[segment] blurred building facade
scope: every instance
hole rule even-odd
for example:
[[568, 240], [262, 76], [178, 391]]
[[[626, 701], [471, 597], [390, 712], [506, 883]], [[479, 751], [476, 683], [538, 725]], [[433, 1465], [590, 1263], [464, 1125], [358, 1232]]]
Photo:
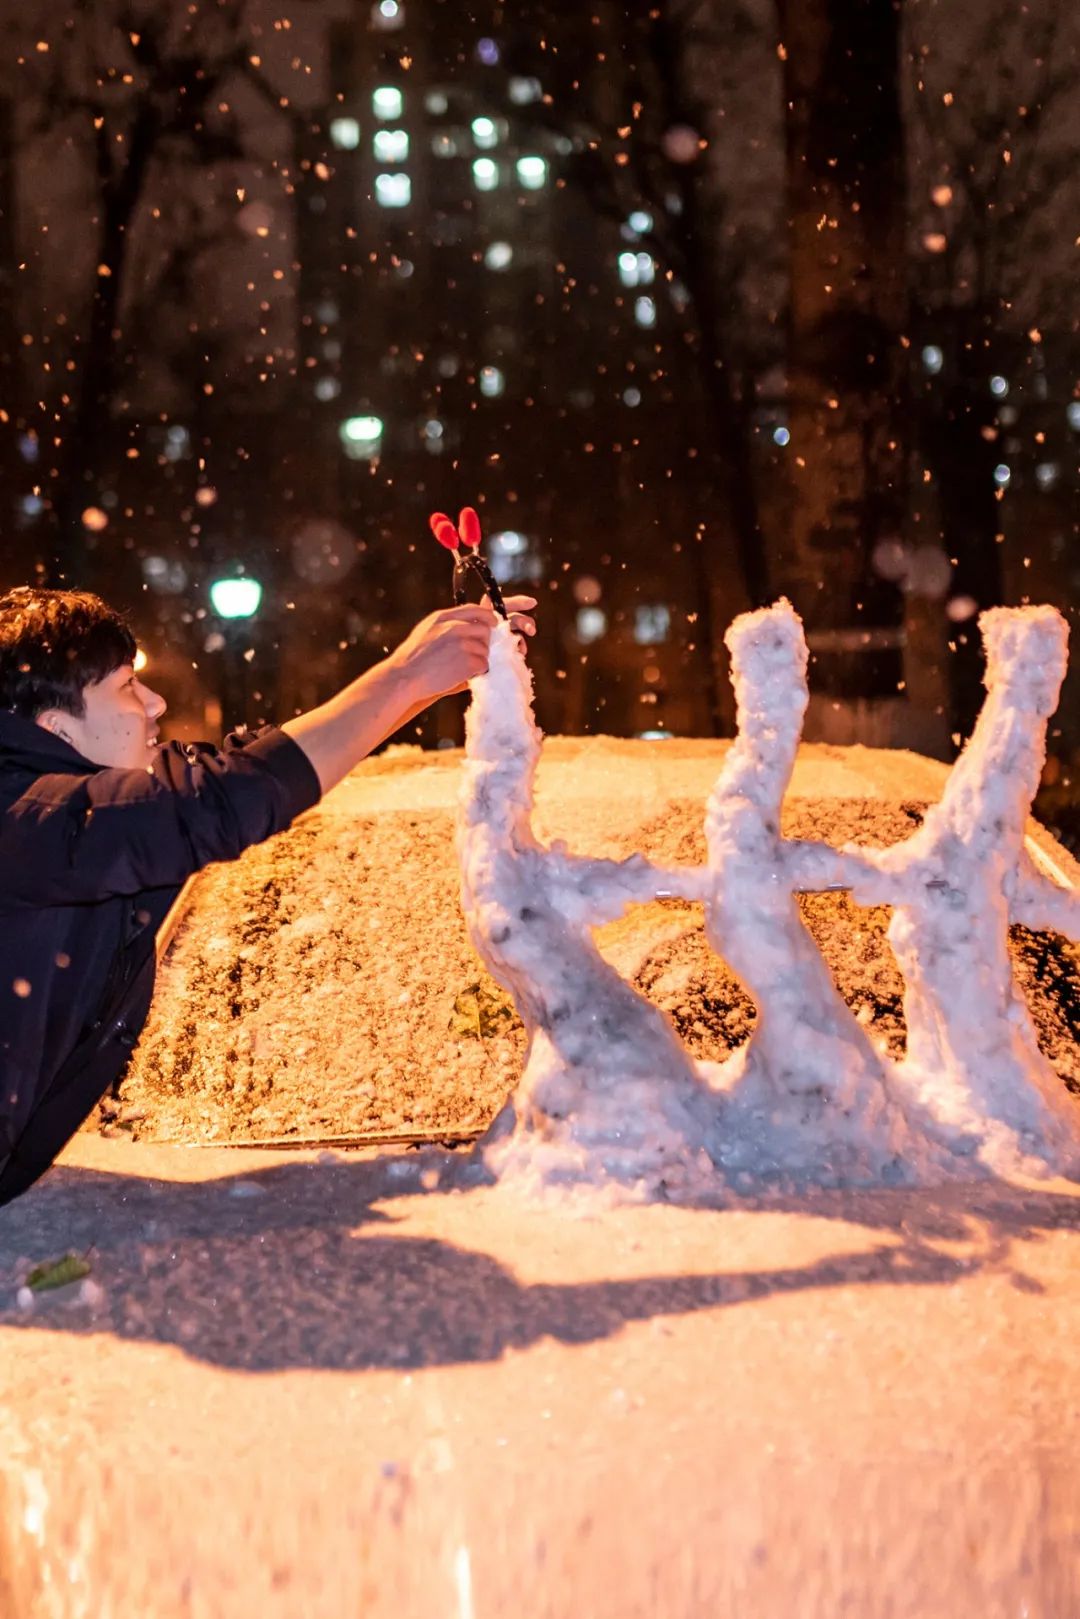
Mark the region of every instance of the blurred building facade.
[[[572, 137], [539, 127], [544, 80], [508, 68], [499, 5], [463, 10], [434, 0], [378, 0], [336, 30], [331, 53], [333, 103], [303, 156], [299, 235], [303, 429], [290, 462], [302, 607], [288, 661], [312, 669], [311, 626], [329, 623], [347, 595], [350, 642], [391, 644], [420, 614], [448, 600], [449, 565], [426, 531], [427, 513], [475, 502], [484, 517], [487, 551], [503, 588], [538, 595], [543, 629], [532, 653], [542, 724], [554, 729], [696, 732], [710, 727], [701, 653], [694, 634], [693, 501], [675, 475], [685, 440], [663, 353], [673, 334], [669, 290], [641, 241], [650, 223], [639, 216], [607, 228], [559, 173]], [[425, 735], [458, 736], [459, 715], [448, 705]]]

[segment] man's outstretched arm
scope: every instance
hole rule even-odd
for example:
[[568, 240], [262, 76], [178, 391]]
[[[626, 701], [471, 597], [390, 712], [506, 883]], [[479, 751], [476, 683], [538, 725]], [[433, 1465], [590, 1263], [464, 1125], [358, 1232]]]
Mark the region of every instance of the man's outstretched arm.
[[[499, 619], [487, 605], [468, 605], [435, 612], [420, 622], [397, 649], [323, 705], [286, 723], [280, 728], [300, 746], [316, 771], [323, 794], [328, 791], [385, 739], [441, 697], [464, 689], [469, 681], [487, 670], [489, 637]], [[516, 597], [506, 602], [516, 631], [534, 634], [533, 620], [524, 615], [537, 604], [531, 597]]]
[[[425, 618], [392, 654], [325, 704], [279, 728], [269, 727], [242, 741], [231, 737], [222, 750], [169, 744], [155, 752], [147, 769], [104, 768], [38, 776], [0, 819], [0, 861], [6, 901], [14, 906], [68, 905], [179, 884], [210, 863], [235, 859], [248, 847], [285, 828], [396, 729], [441, 696], [457, 690], [486, 669], [494, 613], [484, 605], [454, 608]], [[520, 597], [512, 603], [515, 627], [526, 635], [533, 632], [532, 621], [517, 614], [532, 601]]]

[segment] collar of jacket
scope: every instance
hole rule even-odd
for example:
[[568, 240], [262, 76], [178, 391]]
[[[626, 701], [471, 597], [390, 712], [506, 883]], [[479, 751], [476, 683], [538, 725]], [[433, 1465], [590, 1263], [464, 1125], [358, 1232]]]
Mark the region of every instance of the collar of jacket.
[[101, 768], [81, 754], [72, 746], [33, 720], [9, 711], [0, 710], [0, 763], [13, 763], [41, 774], [84, 774], [94, 772]]

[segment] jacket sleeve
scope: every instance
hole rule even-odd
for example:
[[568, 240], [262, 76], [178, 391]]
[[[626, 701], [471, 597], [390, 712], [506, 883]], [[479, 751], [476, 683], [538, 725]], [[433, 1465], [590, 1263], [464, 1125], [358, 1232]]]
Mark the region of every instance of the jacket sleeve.
[[318, 775], [298, 744], [277, 728], [268, 727], [249, 738], [230, 737], [221, 752], [210, 747], [172, 743], [161, 748], [145, 771], [104, 768], [83, 776], [52, 774], [40, 776], [4, 815], [0, 838], [0, 866], [6, 899], [20, 906], [72, 905], [179, 884], [211, 862], [234, 860], [248, 847], [277, 833], [320, 799]]

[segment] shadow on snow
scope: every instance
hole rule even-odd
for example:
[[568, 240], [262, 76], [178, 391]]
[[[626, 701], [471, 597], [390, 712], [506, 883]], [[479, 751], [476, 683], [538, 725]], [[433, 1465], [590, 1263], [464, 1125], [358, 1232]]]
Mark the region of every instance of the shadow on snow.
[[[163, 1181], [62, 1166], [0, 1215], [0, 1325], [174, 1345], [198, 1360], [241, 1371], [410, 1369], [492, 1360], [548, 1337], [573, 1345], [611, 1337], [629, 1323], [751, 1303], [778, 1294], [848, 1285], [941, 1286], [985, 1270], [1006, 1271], [1023, 1291], [1042, 1291], [1039, 1283], [1011, 1266], [1012, 1249], [1049, 1231], [1080, 1228], [1080, 1197], [984, 1182], [941, 1190], [814, 1192], [795, 1198], [739, 1201], [739, 1209], [845, 1221], [881, 1235], [862, 1250], [777, 1269], [604, 1280], [560, 1285], [523, 1283], [494, 1258], [441, 1240], [393, 1233], [394, 1217], [380, 1205], [400, 1196], [423, 1196], [417, 1156], [281, 1164], [208, 1182]], [[90, 1248], [104, 1298], [92, 1308], [64, 1295], [43, 1295], [29, 1315], [14, 1307], [16, 1256], [41, 1259]], [[941, 1249], [943, 1243], [967, 1245], [961, 1253]]]

